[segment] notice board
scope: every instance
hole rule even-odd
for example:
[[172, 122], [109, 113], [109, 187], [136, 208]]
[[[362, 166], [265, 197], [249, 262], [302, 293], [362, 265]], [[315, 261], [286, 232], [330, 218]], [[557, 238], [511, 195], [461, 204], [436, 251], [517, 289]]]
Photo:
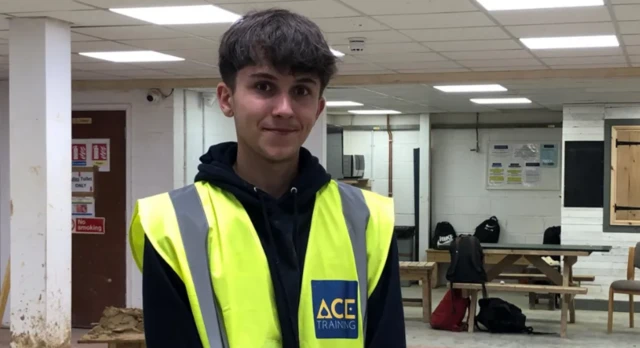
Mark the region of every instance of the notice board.
[[493, 190], [560, 190], [561, 182], [561, 151], [559, 142], [521, 142], [506, 141], [504, 142], [490, 142], [488, 146], [486, 168], [486, 188]]

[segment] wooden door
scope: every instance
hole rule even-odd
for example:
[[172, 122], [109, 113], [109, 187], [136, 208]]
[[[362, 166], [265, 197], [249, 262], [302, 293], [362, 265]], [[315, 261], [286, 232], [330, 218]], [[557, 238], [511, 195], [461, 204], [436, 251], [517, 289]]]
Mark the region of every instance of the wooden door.
[[108, 138], [108, 171], [100, 171], [95, 174], [95, 217], [104, 218], [104, 234], [95, 234], [74, 233], [72, 239], [72, 327], [91, 327], [92, 323], [98, 322], [106, 306], [124, 307], [126, 302], [126, 231], [127, 227], [126, 216], [126, 111], [75, 111], [71, 114], [73, 119], [72, 134], [74, 141], [80, 139], [103, 139], [95, 142], [100, 146], [93, 146], [89, 140], [86, 149], [87, 157], [104, 150], [104, 140]]

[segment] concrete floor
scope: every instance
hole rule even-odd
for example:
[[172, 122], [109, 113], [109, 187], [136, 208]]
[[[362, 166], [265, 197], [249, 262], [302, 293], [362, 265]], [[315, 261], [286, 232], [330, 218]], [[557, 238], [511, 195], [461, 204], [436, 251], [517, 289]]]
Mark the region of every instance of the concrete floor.
[[[640, 328], [634, 329], [628, 328], [628, 313], [614, 313], [614, 332], [611, 336], [606, 334], [607, 312], [576, 311], [576, 324], [570, 324], [568, 328], [569, 338], [563, 339], [559, 338], [560, 326], [560, 310], [550, 311], [544, 309], [544, 303], [538, 310], [529, 310], [527, 296], [510, 293], [489, 293], [490, 296], [500, 297], [519, 306], [527, 317], [527, 325], [533, 326], [536, 331], [554, 333], [546, 336], [512, 335], [499, 335], [477, 332], [473, 334], [466, 333], [457, 333], [433, 330], [426, 324], [422, 323], [421, 315], [421, 308], [413, 307], [405, 307], [406, 327], [408, 348], [517, 348], [577, 347], [592, 348], [640, 348]], [[75, 343], [88, 330], [73, 330], [73, 348], [108, 348], [103, 344], [88, 345]], [[9, 330], [3, 329], [0, 332], [0, 348], [9, 348], [10, 335]], [[419, 287], [403, 288], [406, 297], [420, 297], [420, 291]], [[434, 293], [433, 300], [435, 308], [444, 294], [444, 289], [437, 289]], [[640, 326], [640, 315], [638, 315], [638, 325]]]

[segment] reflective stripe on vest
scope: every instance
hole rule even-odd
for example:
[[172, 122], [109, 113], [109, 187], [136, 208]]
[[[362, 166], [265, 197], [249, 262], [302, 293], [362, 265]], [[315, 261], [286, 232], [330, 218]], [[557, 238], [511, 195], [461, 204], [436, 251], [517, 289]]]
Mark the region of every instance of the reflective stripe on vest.
[[[213, 286], [209, 261], [208, 240], [209, 225], [198, 192], [194, 185], [190, 185], [183, 188], [175, 190], [169, 193], [175, 212], [191, 275], [193, 280], [197, 298], [210, 348], [229, 348], [222, 315], [219, 310]], [[369, 210], [362, 192], [357, 188], [338, 181], [343, 213], [353, 249], [357, 272], [360, 292], [361, 314], [363, 321], [363, 332], [366, 332], [366, 321], [368, 292], [367, 267], [367, 253], [366, 232], [370, 214]]]

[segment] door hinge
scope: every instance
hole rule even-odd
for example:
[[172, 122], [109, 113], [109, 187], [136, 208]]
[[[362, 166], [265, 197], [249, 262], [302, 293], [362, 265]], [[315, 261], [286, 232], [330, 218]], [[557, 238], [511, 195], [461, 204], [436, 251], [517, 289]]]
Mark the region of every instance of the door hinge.
[[640, 210], [640, 207], [622, 206], [618, 206], [617, 204], [615, 205], [614, 206], [614, 212], [621, 211], [639, 210]]
[[640, 145], [640, 141], [624, 141], [616, 140], [616, 147], [621, 146], [627, 146]]

